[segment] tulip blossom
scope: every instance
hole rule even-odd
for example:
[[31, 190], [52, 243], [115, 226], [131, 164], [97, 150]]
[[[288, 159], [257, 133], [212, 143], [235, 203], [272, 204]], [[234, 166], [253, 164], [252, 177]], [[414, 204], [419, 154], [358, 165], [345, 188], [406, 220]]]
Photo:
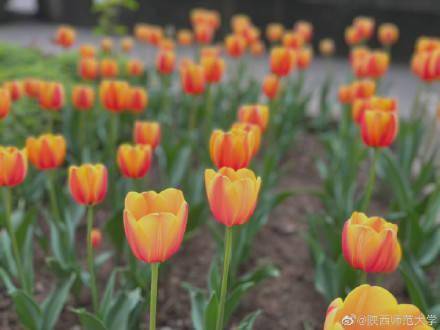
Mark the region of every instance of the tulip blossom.
[[24, 86], [25, 94], [30, 98], [38, 98], [38, 97], [40, 93], [41, 86], [43, 82], [42, 80], [34, 78], [26, 78], [24, 81]]
[[191, 63], [189, 63], [181, 68], [180, 73], [180, 78], [183, 91], [187, 94], [193, 95], [197, 95], [201, 94], [205, 91], [206, 83], [205, 71], [202, 65]]
[[252, 152], [252, 156], [255, 156], [258, 152], [260, 148], [261, 142], [261, 136], [262, 134], [261, 129], [258, 125], [250, 123], [240, 122], [236, 122], [232, 125], [231, 129], [234, 130], [243, 130], [247, 132], [251, 132], [251, 133], [254, 137], [254, 147]]
[[204, 25], [208, 26], [214, 30], [218, 29], [220, 25], [220, 17], [218, 12], [213, 10], [210, 10], [202, 8], [196, 8], [190, 11], [190, 18], [192, 26]]
[[175, 66], [176, 56], [174, 52], [169, 50], [162, 50], [157, 54], [156, 61], [156, 68], [158, 72], [162, 74], [167, 75], [171, 74], [174, 70]]
[[[363, 330], [367, 328], [374, 330], [432, 330], [422, 312], [416, 306], [409, 304], [399, 304], [394, 296], [387, 290], [378, 286], [362, 285], [357, 287], [349, 293], [345, 299], [337, 298], [331, 302], [328, 308], [323, 329], [326, 330], [341, 330], [345, 329], [358, 330]], [[384, 319], [391, 321], [388, 323], [368, 326], [359, 321], [369, 316], [373, 316], [378, 320]], [[404, 323], [392, 324], [392, 320], [401, 320], [405, 318], [412, 321], [413, 325]]]
[[133, 77], [137, 77], [141, 76], [144, 72], [144, 66], [143, 62], [137, 59], [130, 59], [126, 64], [126, 71], [129, 76]]
[[193, 40], [193, 34], [191, 31], [191, 30], [186, 29], [182, 29], [177, 32], [177, 40], [180, 46], [188, 46], [192, 44]]
[[241, 106], [238, 112], [238, 119], [240, 122], [244, 122], [258, 125], [263, 133], [266, 129], [268, 124], [269, 118], [269, 110], [268, 106], [259, 104], [253, 105], [245, 105]]
[[273, 73], [281, 77], [286, 76], [294, 69], [296, 63], [296, 59], [295, 55], [292, 50], [285, 47], [276, 47], [272, 48], [270, 56], [270, 65], [272, 73]]
[[205, 44], [203, 45], [209, 44], [211, 43], [214, 37], [214, 29], [210, 26], [206, 24], [199, 24], [194, 27], [194, 37], [196, 41], [200, 44]]
[[359, 30], [357, 29], [353, 26], [348, 26], [345, 30], [344, 36], [346, 41], [347, 45], [352, 46], [358, 45], [358, 44], [362, 42], [362, 36]]
[[78, 66], [78, 74], [82, 79], [87, 80], [94, 80], [98, 77], [100, 69], [99, 64], [96, 59], [92, 58], [84, 58], [79, 61]]
[[357, 99], [361, 99], [368, 98], [374, 95], [376, 91], [376, 84], [374, 80], [368, 79], [364, 79], [362, 80], [357, 80], [348, 85], [344, 85], [340, 87], [338, 94], [339, 100], [342, 104], [351, 104]]
[[440, 79], [440, 46], [439, 48], [431, 51], [422, 51], [418, 52], [413, 56], [411, 64], [411, 68], [414, 74], [418, 76], [421, 80], [427, 83], [431, 83]]
[[86, 85], [77, 85], [73, 87], [72, 94], [72, 103], [75, 108], [76, 109], [80, 111], [85, 111], [90, 110], [94, 107], [95, 99], [95, 92], [93, 88]]
[[101, 164], [84, 164], [80, 166], [70, 166], [68, 176], [69, 189], [73, 198], [78, 204], [85, 205], [95, 205], [101, 203], [104, 199], [107, 193], [108, 181], [108, 175], [107, 168]]
[[319, 50], [321, 55], [325, 57], [329, 57], [333, 55], [335, 52], [335, 45], [333, 39], [327, 38], [323, 38], [325, 39], [320, 40], [319, 45]]
[[376, 79], [381, 77], [385, 74], [388, 69], [390, 60], [389, 61], [389, 56], [386, 52], [380, 51], [374, 51], [372, 52], [368, 51], [364, 52], [361, 48], [361, 55], [354, 55], [351, 62], [353, 71], [357, 78], [372, 78]]
[[233, 32], [238, 33], [244, 29], [252, 24], [250, 19], [249, 16], [248, 16], [244, 14], [236, 14], [231, 17], [230, 24]]
[[278, 23], [269, 23], [266, 29], [266, 36], [269, 41], [273, 43], [276, 42], [280, 41], [284, 33], [284, 27], [282, 24]]
[[150, 145], [153, 150], [160, 144], [161, 136], [161, 131], [160, 124], [157, 122], [140, 121], [136, 121], [134, 127], [133, 133], [134, 137], [134, 142], [137, 144], [143, 144]]
[[361, 133], [364, 144], [371, 147], [387, 147], [391, 145], [397, 136], [398, 128], [398, 118], [395, 111], [368, 110], [364, 112], [361, 121]]
[[91, 232], [91, 243], [94, 249], [98, 249], [101, 246], [102, 242], [102, 231], [97, 228], [93, 228]]
[[278, 76], [274, 74], [270, 74], [265, 77], [263, 81], [262, 88], [263, 92], [268, 99], [272, 100], [276, 98], [279, 92], [280, 86], [280, 80]]
[[282, 43], [284, 47], [291, 49], [297, 49], [301, 48], [304, 44], [305, 43], [304, 38], [300, 33], [294, 32], [289, 31], [284, 34], [282, 39]]
[[117, 163], [121, 172], [125, 177], [130, 178], [141, 178], [145, 176], [149, 170], [151, 165], [152, 159], [152, 147], [149, 145], [140, 145], [142, 144], [135, 145], [123, 144], [118, 148], [117, 157]]
[[263, 55], [265, 52], [265, 47], [264, 43], [260, 40], [255, 40], [257, 41], [252, 42], [249, 47], [251, 55], [255, 56], [253, 57], [258, 57]]
[[1, 120], [7, 117], [11, 109], [11, 98], [9, 90], [5, 88], [0, 88], [0, 120]]
[[37, 137], [28, 137], [26, 141], [26, 149], [29, 160], [37, 169], [42, 170], [47, 170], [56, 168], [62, 165], [64, 162], [66, 154], [66, 141], [62, 135], [44, 134]]
[[394, 98], [373, 97], [370, 98], [362, 99], [355, 99], [352, 105], [352, 116], [354, 121], [359, 124], [361, 123], [363, 115], [367, 110], [372, 110], [393, 111], [397, 111], [397, 102]]
[[13, 187], [18, 185], [22, 183], [26, 177], [28, 168], [26, 152], [17, 148], [13, 147], [8, 147], [0, 146], [0, 187]]
[[219, 57], [215, 56], [205, 56], [201, 58], [201, 64], [204, 70], [206, 82], [209, 83], [213, 84], [214, 83], [218, 83], [221, 79], [223, 75], [225, 68], [225, 63], [223, 59]]
[[24, 93], [24, 89], [23, 82], [19, 80], [12, 80], [10, 81], [6, 81], [3, 86], [6, 90], [8, 90], [10, 95], [11, 101], [15, 102], [16, 101], [20, 99], [23, 95]]
[[353, 27], [357, 30], [361, 40], [369, 40], [373, 35], [375, 26], [375, 22], [373, 18], [369, 17], [361, 16], [357, 17], [353, 20]]
[[240, 129], [233, 129], [227, 132], [219, 130], [213, 131], [210, 138], [210, 153], [211, 159], [217, 168], [226, 167], [230, 167], [234, 169], [240, 169], [248, 166], [254, 154], [255, 150], [256, 137], [252, 131], [247, 131]]
[[123, 52], [126, 53], [131, 53], [131, 50], [132, 52], [134, 46], [134, 42], [133, 38], [129, 37], [125, 37], [121, 39], [120, 46]]
[[131, 89], [129, 85], [126, 81], [121, 81], [103, 80], [100, 85], [99, 91], [101, 103], [105, 109], [112, 112], [119, 113], [127, 109], [129, 100], [130, 94]]
[[39, 102], [40, 107], [45, 110], [54, 111], [60, 111], [64, 105], [65, 101], [65, 95], [64, 88], [62, 84], [58, 82], [54, 82], [42, 82], [38, 96]]
[[55, 35], [54, 42], [58, 45], [64, 48], [70, 48], [73, 44], [74, 43], [76, 38], [76, 34], [75, 30], [71, 27], [70, 26], [62, 25], [57, 30]]
[[104, 53], [111, 53], [113, 49], [114, 45], [113, 40], [110, 38], [103, 38], [101, 41], [100, 45], [101, 49]]
[[397, 268], [400, 262], [402, 254], [400, 244], [397, 238], [398, 226], [395, 224], [390, 223], [379, 217], [367, 217], [364, 213], [354, 212], [349, 220], [347, 220], [344, 226], [342, 236], [342, 249], [345, 260], [354, 268], [369, 273], [385, 273], [394, 272]]
[[225, 48], [229, 56], [236, 58], [241, 57], [244, 53], [246, 49], [246, 41], [242, 36], [234, 34], [230, 34], [232, 35], [228, 35], [225, 39]]
[[302, 20], [296, 22], [294, 26], [293, 30], [301, 35], [306, 43], [310, 43], [312, 39], [313, 33], [313, 26], [310, 22]]
[[134, 113], [140, 113], [144, 111], [148, 104], [148, 94], [145, 88], [139, 87], [131, 87], [130, 90], [128, 98], [128, 110], [132, 111]]
[[381, 44], [385, 46], [390, 46], [396, 43], [399, 37], [399, 31], [398, 27], [394, 24], [390, 23], [384, 23], [379, 26], [378, 31], [378, 38]]
[[296, 60], [297, 60], [296, 64], [299, 70], [303, 70], [308, 69], [310, 65], [313, 57], [313, 52], [312, 48], [308, 47], [304, 47], [296, 51]]
[[96, 54], [96, 50], [94, 45], [88, 44], [84, 44], [80, 46], [80, 50], [79, 50], [81, 58], [94, 58]]
[[100, 65], [100, 75], [104, 78], [114, 78], [118, 76], [119, 70], [118, 64], [116, 60], [108, 58], [105, 58], [101, 60]]

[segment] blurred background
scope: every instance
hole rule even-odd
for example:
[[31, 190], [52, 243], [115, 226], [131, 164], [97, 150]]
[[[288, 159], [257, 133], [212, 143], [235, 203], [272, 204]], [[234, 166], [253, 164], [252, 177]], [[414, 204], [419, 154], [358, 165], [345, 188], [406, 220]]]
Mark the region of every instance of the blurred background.
[[[339, 54], [347, 54], [347, 49], [343, 39], [345, 26], [349, 26], [354, 16], [365, 15], [374, 17], [379, 24], [383, 22], [392, 22], [400, 26], [401, 38], [393, 50], [393, 58], [402, 61], [408, 61], [412, 52], [415, 39], [421, 35], [437, 35], [440, 31], [440, 0], [274, 0], [270, 1], [258, 0], [207, 0], [203, 1], [181, 0], [138, 0], [137, 10], [119, 9], [117, 15], [120, 23], [130, 28], [137, 22], [144, 22], [163, 25], [172, 25], [180, 28], [189, 26], [188, 14], [191, 8], [200, 6], [217, 10], [221, 13], [223, 22], [227, 22], [234, 13], [247, 13], [256, 25], [263, 29], [269, 22], [281, 22], [287, 27], [292, 26], [294, 22], [300, 19], [308, 20], [315, 25], [315, 43], [324, 37], [334, 38]], [[0, 0], [0, 24], [17, 23], [29, 20], [52, 23], [68, 23], [76, 26], [91, 27], [97, 23], [97, 14], [93, 10], [93, 6], [103, 1], [97, 0]], [[223, 34], [229, 28], [228, 24], [222, 24]], [[109, 0], [119, 2], [136, 2], [133, 0]], [[218, 39], [223, 36], [218, 34]]]

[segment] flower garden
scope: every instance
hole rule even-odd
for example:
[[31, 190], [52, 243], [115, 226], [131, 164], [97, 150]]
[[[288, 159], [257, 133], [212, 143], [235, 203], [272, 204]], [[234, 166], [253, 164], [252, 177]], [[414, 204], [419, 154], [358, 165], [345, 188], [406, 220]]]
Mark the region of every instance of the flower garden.
[[[224, 22], [217, 11], [196, 8], [189, 14], [190, 29], [173, 30], [138, 22], [131, 36], [102, 38], [100, 44], [78, 44], [75, 28], [62, 25], [49, 36], [60, 50], [57, 54], [45, 54], [43, 49], [0, 43], [0, 187], [2, 200], [0, 218], [0, 284], [2, 329], [186, 329], [208, 330], [233, 329], [435, 329], [440, 326], [440, 175], [438, 167], [438, 131], [440, 60], [440, 38], [419, 36], [407, 71], [418, 82], [411, 108], [402, 114], [400, 102], [389, 91], [393, 81], [387, 76], [392, 60], [392, 47], [399, 39], [399, 28], [391, 23], [377, 24], [372, 17], [355, 17], [343, 36], [350, 49], [346, 62], [351, 72], [339, 86], [334, 63], [335, 44], [331, 38], [319, 40], [313, 51], [314, 26], [306, 21], [296, 21], [291, 28], [272, 22], [261, 32], [249, 16], [238, 14]], [[325, 63], [320, 84], [309, 86], [306, 82], [316, 52]], [[140, 52], [155, 49], [154, 65], [148, 65]], [[255, 62], [264, 59], [264, 77], [254, 77]], [[230, 32], [218, 43], [220, 26], [227, 25]], [[377, 49], [368, 47], [374, 38], [381, 46]], [[317, 104], [318, 112], [311, 113], [312, 102]], [[292, 255], [304, 256], [292, 263]]]

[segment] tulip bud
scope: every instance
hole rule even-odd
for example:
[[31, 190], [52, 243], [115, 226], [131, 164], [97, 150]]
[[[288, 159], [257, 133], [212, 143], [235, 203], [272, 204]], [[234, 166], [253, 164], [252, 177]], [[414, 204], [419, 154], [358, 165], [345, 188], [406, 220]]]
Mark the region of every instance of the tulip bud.
[[392, 45], [396, 43], [399, 37], [399, 31], [398, 27], [394, 24], [390, 23], [384, 23], [379, 26], [378, 31], [378, 38], [381, 44], [384, 45], [388, 46]]
[[266, 129], [268, 124], [269, 118], [269, 110], [268, 106], [259, 104], [253, 105], [245, 105], [241, 106], [238, 112], [238, 120], [241, 122], [249, 123], [258, 125], [263, 133]]
[[61, 135], [44, 134], [37, 137], [28, 137], [26, 141], [26, 150], [29, 160], [37, 169], [42, 170], [48, 170], [56, 168], [62, 165], [64, 162], [66, 154], [66, 142], [63, 136]]
[[8, 147], [0, 146], [0, 187], [6, 186], [7, 187], [13, 187], [21, 184], [24, 180], [27, 174], [27, 167], [28, 169], [27, 161], [26, 152], [18, 149], [14, 147]]
[[95, 205], [101, 203], [104, 199], [107, 193], [108, 181], [108, 172], [105, 166], [101, 164], [84, 164], [80, 166], [70, 166], [69, 169], [68, 179], [70, 192], [73, 198], [78, 204], [85, 205]]
[[197, 95], [202, 94], [205, 90], [206, 81], [205, 78], [205, 74], [203, 66], [192, 63], [189, 64], [181, 68], [180, 73], [182, 87], [183, 91], [187, 94], [193, 95]]
[[246, 47], [246, 41], [242, 36], [234, 34], [230, 35], [228, 35], [225, 40], [225, 47], [227, 52], [229, 56], [236, 58], [240, 57], [244, 54]]
[[145, 176], [149, 170], [151, 165], [152, 159], [152, 147], [149, 145], [142, 145], [138, 144], [133, 146], [128, 144], [123, 144], [118, 148], [117, 157], [117, 163], [121, 172], [124, 177], [131, 178], [141, 178]]
[[280, 80], [278, 76], [273, 74], [269, 74], [264, 78], [262, 88], [263, 92], [269, 100], [275, 99], [278, 94], [280, 87]]
[[146, 89], [145, 89], [141, 87], [132, 87], [129, 92], [128, 109], [129, 110], [135, 113], [140, 113], [144, 111], [147, 106], [148, 102], [148, 95]]
[[11, 107], [11, 99], [10, 95], [9, 90], [8, 90], [4, 88], [0, 88], [0, 120], [1, 120], [7, 117], [10, 111]]
[[255, 176], [254, 172], [248, 169], [240, 169], [236, 171], [232, 168], [224, 167], [217, 171], [210, 169], [205, 170], [205, 183], [206, 191], [211, 211], [217, 221], [222, 224], [229, 227], [238, 225], [242, 225], [249, 221], [256, 207], [259, 192], [261, 184], [261, 178]]
[[117, 81], [105, 80], [101, 82], [99, 91], [101, 103], [106, 110], [113, 112], [121, 112], [127, 109], [130, 95], [130, 88], [129, 84], [125, 81]]
[[64, 105], [65, 101], [65, 95], [64, 88], [62, 84], [58, 82], [42, 82], [40, 87], [39, 98], [39, 104], [42, 109], [52, 111], [60, 111]]
[[166, 50], [162, 50], [157, 54], [156, 61], [156, 67], [158, 72], [162, 74], [167, 75], [171, 74], [174, 70], [175, 66], [176, 54], [172, 51]]
[[71, 26], [61, 25], [56, 32], [55, 39], [55, 43], [60, 46], [64, 48], [70, 48], [73, 44], [74, 43], [76, 38], [76, 33], [75, 31]]
[[125, 198], [124, 219], [124, 225], [127, 241], [135, 257], [139, 260], [148, 263], [154, 263], [163, 262], [169, 259], [179, 248], [182, 242], [186, 227], [188, 214], [188, 205], [184, 198], [183, 193], [179, 190], [170, 188], [158, 193], [151, 191], [141, 193], [133, 192], [129, 192]]
[[100, 75], [104, 78], [113, 78], [117, 77], [119, 71], [118, 64], [114, 59], [105, 58], [101, 60], [100, 65]]
[[160, 144], [161, 136], [161, 130], [159, 122], [136, 121], [135, 124], [133, 133], [134, 137], [134, 142], [137, 144], [146, 144], [151, 146], [153, 150]]
[[85, 80], [94, 80], [98, 77], [99, 71], [99, 65], [96, 59], [92, 58], [84, 58], [79, 61], [78, 66], [78, 73], [81, 78]]
[[398, 120], [396, 112], [392, 111], [371, 110], [367, 110], [362, 117], [361, 122], [361, 133], [364, 144], [371, 147], [387, 147], [391, 145], [395, 139], [397, 135], [398, 129]]
[[95, 99], [95, 92], [93, 88], [86, 85], [77, 85], [73, 87], [72, 94], [72, 103], [77, 110], [81, 111], [85, 111], [90, 110], [94, 107]]
[[102, 232], [97, 228], [93, 228], [91, 231], [90, 236], [91, 234], [91, 242], [94, 249], [98, 249], [101, 245], [102, 241]]
[[270, 64], [272, 73], [273, 73], [281, 77], [286, 76], [294, 69], [296, 62], [296, 57], [293, 52], [289, 49], [285, 47], [276, 47], [272, 48], [270, 56]]
[[201, 64], [204, 70], [205, 76], [207, 83], [218, 83], [221, 79], [223, 75], [223, 73], [225, 69], [225, 64], [224, 60], [216, 56], [206, 56], [201, 58]]

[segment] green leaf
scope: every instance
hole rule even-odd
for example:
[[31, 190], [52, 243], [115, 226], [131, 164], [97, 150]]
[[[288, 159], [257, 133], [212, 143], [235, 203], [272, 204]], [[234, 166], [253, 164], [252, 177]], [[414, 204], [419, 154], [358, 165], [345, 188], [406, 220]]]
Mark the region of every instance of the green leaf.
[[253, 282], [246, 282], [236, 286], [228, 296], [226, 300], [224, 316], [225, 320], [224, 320], [226, 324], [230, 318], [235, 310], [238, 306], [243, 296], [252, 288], [257, 284]]
[[431, 264], [437, 259], [440, 254], [440, 227], [436, 231], [424, 234], [423, 237], [423, 242], [420, 254], [418, 259], [421, 266], [426, 266]]
[[121, 270], [117, 268], [112, 271], [112, 272], [107, 282], [107, 284], [104, 292], [102, 296], [99, 312], [100, 315], [104, 315], [107, 313], [113, 296], [117, 273]]
[[204, 329], [215, 329], [218, 315], [217, 316], [218, 308], [218, 298], [216, 292], [212, 292], [209, 300], [205, 308], [204, 319]]
[[75, 280], [76, 276], [74, 273], [69, 278], [63, 281], [60, 286], [55, 289], [46, 299], [43, 304], [43, 318], [41, 330], [42, 328], [44, 330], [53, 328], [64, 306], [69, 294], [71, 288]]
[[109, 313], [105, 314], [104, 321], [110, 330], [115, 330], [126, 329], [129, 319], [130, 314], [141, 300], [141, 289], [136, 289], [132, 291], [127, 293], [127, 292], [122, 293], [114, 302], [109, 310]]
[[261, 312], [262, 311], [258, 310], [254, 312], [249, 314], [242, 320], [238, 326], [238, 330], [252, 330], [254, 326], [254, 324], [256, 320], [261, 313]]
[[3, 268], [0, 268], [0, 278], [2, 279], [3, 283], [7, 289], [8, 293], [10, 294], [16, 290], [17, 289], [13, 283], [10, 277], [7, 273]]
[[22, 290], [15, 290], [11, 295], [14, 302], [17, 314], [22, 324], [27, 328], [32, 330], [41, 328], [39, 326], [42, 320], [42, 314], [39, 306], [36, 301]]
[[90, 313], [84, 309], [74, 309], [73, 312], [77, 314], [80, 320], [81, 325], [83, 326], [84, 330], [108, 330], [100, 319], [96, 316]]
[[182, 286], [188, 291], [190, 295], [191, 309], [191, 317], [194, 329], [197, 330], [204, 330], [204, 317], [203, 315], [205, 303], [205, 296], [202, 290], [195, 288], [188, 283], [183, 283]]

